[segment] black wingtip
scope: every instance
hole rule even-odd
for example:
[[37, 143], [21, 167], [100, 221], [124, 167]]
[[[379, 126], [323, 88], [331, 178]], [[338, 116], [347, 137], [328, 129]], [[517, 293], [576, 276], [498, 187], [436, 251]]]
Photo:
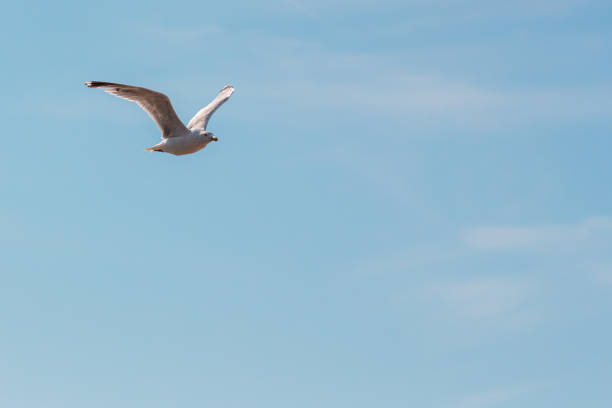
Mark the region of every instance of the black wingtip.
[[94, 88], [105, 86], [107, 86], [116, 85], [111, 83], [106, 82], [94, 81], [89, 81], [85, 82], [85, 84], [87, 87]]

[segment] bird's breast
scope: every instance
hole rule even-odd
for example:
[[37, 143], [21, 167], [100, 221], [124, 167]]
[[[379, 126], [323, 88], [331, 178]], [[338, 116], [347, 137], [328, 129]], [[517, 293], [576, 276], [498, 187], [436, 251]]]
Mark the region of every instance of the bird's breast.
[[186, 154], [193, 153], [201, 149], [206, 146], [207, 142], [198, 137], [191, 135], [176, 137], [167, 139], [167, 140], [164, 146], [164, 151], [177, 155], [181, 155]]

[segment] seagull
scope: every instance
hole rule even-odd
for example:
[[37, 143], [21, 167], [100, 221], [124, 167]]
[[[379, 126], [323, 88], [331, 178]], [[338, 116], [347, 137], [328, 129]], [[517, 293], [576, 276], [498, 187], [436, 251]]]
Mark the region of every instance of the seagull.
[[227, 85], [222, 89], [213, 101], [196, 113], [186, 126], [182, 123], [175, 112], [169, 99], [166, 95], [146, 88], [114, 83], [94, 81], [89, 81], [84, 84], [91, 88], [100, 88], [108, 93], [127, 100], [135, 102], [155, 121], [162, 133], [162, 141], [155, 145], [144, 149], [149, 151], [170, 153], [176, 155], [183, 155], [197, 152], [202, 149], [209, 143], [218, 139], [212, 132], [206, 131], [207, 123], [214, 112], [231, 97], [234, 91], [234, 87]]

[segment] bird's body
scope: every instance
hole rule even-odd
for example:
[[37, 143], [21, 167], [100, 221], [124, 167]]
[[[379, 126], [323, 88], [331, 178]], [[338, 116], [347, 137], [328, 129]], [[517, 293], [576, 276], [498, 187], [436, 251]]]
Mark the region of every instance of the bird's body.
[[219, 106], [226, 102], [235, 90], [232, 86], [225, 86], [214, 100], [195, 115], [186, 126], [180, 121], [166, 95], [144, 88], [114, 83], [91, 81], [85, 83], [88, 87], [101, 88], [113, 95], [135, 102], [148, 113], [150, 117], [154, 120], [162, 132], [162, 141], [158, 144], [145, 149], [150, 151], [165, 152], [177, 155], [189, 154], [199, 151], [212, 141], [218, 140], [212, 132], [206, 131], [207, 124], [211, 116]]
[[214, 140], [209, 137], [210, 133], [205, 131], [202, 135], [198, 130], [194, 132], [188, 130], [182, 135], [164, 139], [158, 144], [145, 149], [149, 151], [165, 152], [177, 155], [181, 155], [194, 153], [204, 148], [210, 141]]

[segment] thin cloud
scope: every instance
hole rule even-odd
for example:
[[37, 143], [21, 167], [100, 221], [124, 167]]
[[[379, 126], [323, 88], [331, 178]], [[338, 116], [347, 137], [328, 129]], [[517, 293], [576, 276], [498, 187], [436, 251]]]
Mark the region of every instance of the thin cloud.
[[[272, 110], [293, 123], [292, 111], [314, 115], [332, 111], [360, 115], [368, 115], [367, 120], [392, 120], [405, 123], [412, 131], [422, 125], [435, 127], [460, 125], [472, 129], [487, 129], [504, 130], [533, 124], [609, 117], [612, 112], [612, 83], [599, 83], [586, 86], [540, 88], [513, 86], [498, 87], [461, 76], [440, 73], [422, 64], [411, 64], [416, 60], [427, 60], [427, 53], [418, 58], [418, 50], [395, 49], [383, 52], [357, 53], [339, 51], [315, 40], [303, 40], [288, 36], [271, 36], [261, 31], [251, 29], [233, 30], [216, 25], [204, 27], [186, 27], [174, 28], [142, 27], [143, 37], [156, 38], [179, 49], [192, 47], [194, 43], [201, 44], [214, 37], [222, 37], [226, 47], [237, 50], [251, 61], [250, 68], [247, 72], [229, 64], [224, 76], [240, 78], [242, 98], [252, 97], [250, 103], [259, 107], [244, 113], [255, 118], [263, 117], [261, 110]], [[205, 81], [198, 72], [196, 77], [190, 78], [190, 73], [169, 81], [177, 82], [177, 88], [189, 90], [193, 83]], [[452, 60], [457, 50], [439, 50], [447, 60]], [[288, 4], [300, 8], [301, 2], [289, 0]], [[491, 52], [485, 48], [480, 53]]]
[[612, 286], [612, 266], [607, 266], [605, 267], [601, 267], [596, 269], [595, 273], [595, 277], [597, 281]]
[[590, 240], [600, 234], [612, 232], [612, 217], [592, 217], [574, 224], [534, 226], [484, 226], [466, 229], [462, 235], [462, 241], [470, 247], [481, 250], [494, 250], [525, 249], [547, 247], [562, 247]]
[[580, 120], [598, 118], [607, 118], [612, 112], [612, 85], [607, 83], [585, 86], [539, 89], [515, 87], [511, 89], [488, 86], [476, 82], [441, 74], [433, 74], [406, 67], [406, 56], [401, 52], [381, 54], [344, 54], [330, 51], [311, 43], [304, 44], [265, 38], [253, 41], [260, 43], [257, 48], [266, 50], [262, 55], [255, 57], [261, 59], [260, 68], [265, 68], [274, 60], [274, 66], [257, 73], [258, 81], [249, 86], [254, 94], [261, 100], [271, 104], [293, 105], [294, 108], [328, 112], [332, 110], [351, 113], [368, 114], [378, 118], [391, 118], [411, 123], [411, 129], [416, 124], [424, 122], [462, 124], [470, 127], [497, 129], [543, 122]]
[[495, 407], [513, 400], [523, 395], [529, 391], [531, 387], [525, 386], [511, 386], [507, 387], [500, 387], [474, 393], [463, 397], [453, 404], [450, 405], [451, 408], [484, 408]]
[[151, 37], [174, 44], [180, 44], [183, 46], [192, 45], [225, 34], [225, 30], [220, 25], [209, 25], [194, 27], [167, 27], [154, 29], [151, 27], [142, 25], [143, 29], [147, 31]]
[[440, 301], [450, 311], [460, 317], [475, 319], [491, 318], [509, 314], [516, 311], [526, 303], [535, 289], [532, 283], [524, 280], [504, 278], [482, 278], [474, 280], [437, 284], [429, 288], [429, 292], [433, 300]]
[[360, 10], [378, 10], [382, 7], [389, 8], [410, 8], [422, 13], [435, 12], [438, 16], [446, 14], [450, 16], [467, 15], [481, 18], [504, 16], [516, 17], [557, 15], [567, 13], [578, 7], [590, 2], [575, 0], [539, 1], [535, 3], [527, 0], [516, 0], [512, 2], [476, 0], [470, 0], [459, 2], [451, 0], [382, 0], [375, 2], [368, 0], [338, 1], [333, 2], [316, 0], [282, 0], [281, 3], [290, 6], [288, 10], [296, 12], [312, 11], [334, 13], [346, 11], [347, 7]]

